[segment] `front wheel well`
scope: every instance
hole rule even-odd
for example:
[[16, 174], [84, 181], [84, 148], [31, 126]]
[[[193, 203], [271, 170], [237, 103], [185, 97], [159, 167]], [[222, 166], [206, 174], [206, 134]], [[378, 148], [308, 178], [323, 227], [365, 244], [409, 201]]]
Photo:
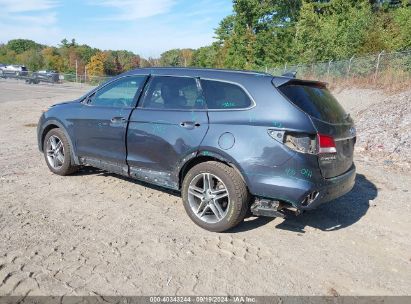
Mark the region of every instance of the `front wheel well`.
[[184, 178], [190, 169], [199, 164], [205, 162], [210, 161], [214, 161], [222, 163], [232, 168], [237, 172], [244, 182], [248, 189], [248, 186], [240, 170], [233, 164], [227, 161], [223, 160], [222, 159], [210, 156], [197, 156], [186, 163], [181, 169], [179, 173], [179, 188], [180, 190], [184, 179]]
[[41, 138], [41, 147], [43, 151], [43, 149], [44, 141], [45, 137], [50, 130], [54, 129], [59, 128], [58, 126], [54, 124], [52, 124], [48, 125], [48, 126], [44, 128]]

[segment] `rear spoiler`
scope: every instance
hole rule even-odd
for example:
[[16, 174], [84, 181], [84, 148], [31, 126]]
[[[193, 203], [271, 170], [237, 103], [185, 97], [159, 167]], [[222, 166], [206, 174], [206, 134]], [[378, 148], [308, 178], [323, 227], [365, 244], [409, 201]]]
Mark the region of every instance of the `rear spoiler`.
[[278, 77], [273, 77], [272, 82], [275, 87], [279, 87], [285, 85], [285, 84], [290, 85], [303, 85], [315, 87], [326, 88], [328, 83], [324, 82], [317, 81], [311, 80], [304, 80], [287, 77], [276, 76]]

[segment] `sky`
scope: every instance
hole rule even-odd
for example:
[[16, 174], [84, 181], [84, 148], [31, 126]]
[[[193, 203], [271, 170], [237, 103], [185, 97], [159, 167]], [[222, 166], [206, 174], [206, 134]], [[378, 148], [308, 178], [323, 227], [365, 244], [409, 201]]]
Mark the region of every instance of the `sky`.
[[77, 43], [86, 44], [100, 49], [129, 50], [145, 57], [157, 57], [164, 51], [174, 48], [196, 48], [210, 44], [213, 40], [214, 30], [222, 19], [232, 12], [232, 0], [226, 0], [62, 0], [0, 0], [0, 42], [5, 43], [11, 39], [21, 38], [34, 40], [39, 43], [57, 46], [64, 37], [70, 40], [75, 37]]

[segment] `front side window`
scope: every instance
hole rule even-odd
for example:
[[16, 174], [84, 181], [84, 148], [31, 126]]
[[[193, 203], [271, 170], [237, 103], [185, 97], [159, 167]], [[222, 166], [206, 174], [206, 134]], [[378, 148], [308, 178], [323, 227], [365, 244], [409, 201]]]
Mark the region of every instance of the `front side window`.
[[144, 84], [145, 76], [135, 76], [133, 77], [125, 77], [111, 83], [105, 86], [96, 92], [89, 100], [89, 104], [97, 106], [118, 107], [129, 107], [133, 106], [136, 94], [141, 89]]
[[196, 109], [201, 109], [205, 108], [205, 103], [201, 93], [197, 86], [197, 82], [195, 78], [185, 77], [159, 76], [154, 76], [151, 81], [145, 95], [142, 106], [143, 108], [158, 109], [185, 109], [189, 110]]
[[208, 80], [201, 80], [201, 84], [204, 95], [207, 105], [208, 109], [236, 109], [247, 108], [251, 106], [252, 102], [250, 98], [246, 93], [240, 86], [230, 83], [218, 81]]

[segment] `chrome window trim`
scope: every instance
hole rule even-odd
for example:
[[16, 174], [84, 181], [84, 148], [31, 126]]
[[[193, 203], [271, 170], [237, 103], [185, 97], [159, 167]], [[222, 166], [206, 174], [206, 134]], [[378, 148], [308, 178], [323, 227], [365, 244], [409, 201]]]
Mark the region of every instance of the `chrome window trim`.
[[[171, 109], [149, 108], [145, 108], [141, 105], [136, 106], [140, 110], [144, 110], [167, 111], [171, 111], [194, 112], [205, 112], [205, 111], [209, 112], [232, 111], [244, 111], [249, 110], [255, 107], [256, 103], [254, 99], [247, 89], [242, 85], [240, 83], [231, 81], [214, 78], [205, 78], [198, 76], [175, 75], [161, 74], [149, 74], [150, 78], [149, 81], [144, 89], [143, 95], [141, 97], [143, 101], [145, 98], [148, 86], [152, 80], [153, 77], [178, 77], [191, 78], [197, 81], [199, 80], [201, 89], [202, 91], [201, 84], [201, 80], [206, 80], [220, 82], [227, 83], [235, 85], [239, 87], [244, 91], [251, 101], [251, 105], [245, 108], [225, 109], [210, 109], [206, 108], [202, 109]], [[206, 103], [207, 106], [207, 100]]]
[[[172, 75], [154, 74], [150, 74], [149, 77], [150, 77], [144, 89], [144, 92], [142, 92], [141, 100], [141, 104], [137, 105], [137, 109], [141, 110], [162, 111], [171, 111], [192, 112], [205, 112], [209, 109], [206, 107], [202, 109], [176, 109], [168, 108], [170, 109], [154, 108], [144, 107], [144, 100], [146, 96], [148, 90], [154, 77], [169, 77], [188, 78], [193, 79], [196, 83], [197, 88], [202, 87], [199, 83], [199, 77], [195, 76], [179, 75]], [[201, 91], [202, 93], [202, 88]]]
[[[112, 79], [108, 81], [103, 85], [97, 87], [88, 93], [86, 95], [81, 101], [81, 103], [87, 106], [93, 107], [116, 108], [122, 108], [120, 107], [108, 106], [94, 105], [89, 102], [89, 98], [107, 86], [117, 81], [130, 77], [142, 77], [146, 78], [150, 76], [149, 74], [129, 74], [131, 75], [126, 75]], [[134, 109], [135, 107], [135, 103], [138, 101], [136, 100], [133, 101], [134, 106], [126, 107], [122, 107], [125, 108], [130, 108]], [[143, 90], [146, 83], [146, 81], [141, 89], [141, 90]], [[137, 95], [137, 93], [140, 89], [138, 89], [136, 93]]]
[[255, 107], [256, 105], [256, 103], [253, 97], [243, 85], [237, 82], [212, 78], [207, 78], [199, 77], [201, 84], [201, 80], [206, 80], [220, 82], [227, 83], [235, 85], [239, 87], [244, 91], [251, 101], [251, 105], [245, 108], [223, 109], [209, 109], [207, 110], [211, 112], [228, 111], [242, 111], [249, 110]]

